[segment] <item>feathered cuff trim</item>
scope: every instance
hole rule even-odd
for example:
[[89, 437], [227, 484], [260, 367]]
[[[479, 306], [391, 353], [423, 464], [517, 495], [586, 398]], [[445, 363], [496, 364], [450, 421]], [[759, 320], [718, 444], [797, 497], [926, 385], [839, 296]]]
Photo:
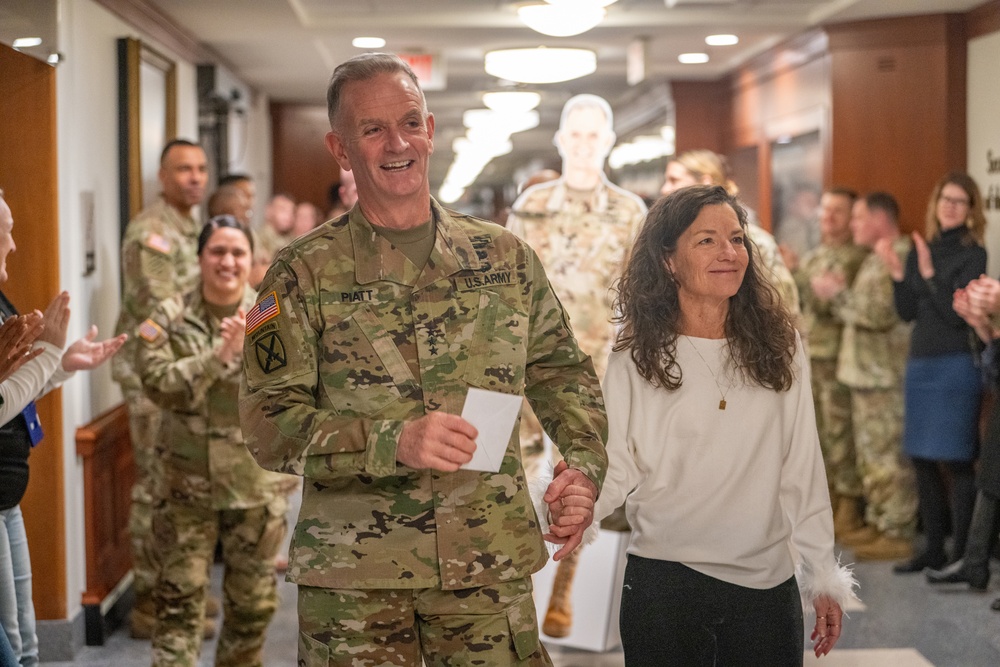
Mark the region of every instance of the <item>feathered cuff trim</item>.
[[858, 600], [855, 590], [860, 586], [849, 565], [841, 565], [838, 558], [835, 564], [822, 570], [816, 570], [806, 563], [800, 563], [796, 570], [796, 576], [804, 609], [808, 612], [813, 609], [813, 600], [822, 595], [828, 595], [843, 608], [848, 602]]

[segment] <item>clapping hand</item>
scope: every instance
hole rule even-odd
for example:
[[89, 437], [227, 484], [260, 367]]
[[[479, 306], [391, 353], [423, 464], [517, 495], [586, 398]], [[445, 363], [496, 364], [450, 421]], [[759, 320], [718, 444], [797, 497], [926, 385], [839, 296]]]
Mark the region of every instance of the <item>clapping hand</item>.
[[893, 281], [898, 282], [902, 281], [904, 277], [904, 268], [900, 260], [893, 247], [892, 239], [884, 238], [876, 242], [874, 247], [874, 251], [886, 267]]
[[243, 308], [239, 308], [234, 316], [223, 318], [220, 325], [220, 333], [222, 340], [222, 344], [216, 351], [217, 356], [223, 363], [228, 364], [241, 355], [243, 350], [246, 324], [246, 315]]
[[41, 354], [44, 348], [40, 347], [32, 348], [33, 344], [41, 333], [44, 327], [42, 314], [35, 311], [26, 315], [13, 316], [6, 319], [0, 327], [0, 382], [4, 381], [26, 363]]
[[569, 555], [582, 541], [584, 532], [594, 519], [594, 508], [598, 490], [592, 481], [581, 471], [568, 467], [565, 461], [560, 461], [555, 468], [554, 477], [543, 498], [548, 505], [551, 520], [548, 534], [543, 537], [547, 542], [564, 545], [552, 556], [557, 561]]
[[930, 250], [926, 242], [919, 233], [915, 232], [911, 234], [917, 255], [918, 270], [922, 278], [929, 280], [934, 277], [935, 273]]
[[91, 370], [99, 366], [112, 357], [122, 346], [128, 337], [126, 333], [113, 338], [98, 342], [94, 342], [98, 332], [96, 325], [91, 325], [86, 335], [68, 347], [62, 357], [62, 366], [65, 371], [72, 372], [83, 370]]
[[810, 284], [813, 292], [821, 301], [830, 301], [846, 288], [846, 281], [844, 275], [838, 271], [827, 271], [812, 278]]

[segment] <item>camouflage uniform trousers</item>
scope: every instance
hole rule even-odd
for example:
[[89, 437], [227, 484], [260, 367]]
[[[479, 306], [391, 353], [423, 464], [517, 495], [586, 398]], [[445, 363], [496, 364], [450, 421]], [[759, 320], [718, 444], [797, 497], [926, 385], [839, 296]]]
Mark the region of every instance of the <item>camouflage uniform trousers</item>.
[[836, 379], [837, 360], [811, 359], [813, 397], [816, 413], [817, 427], [829, 485], [835, 493], [845, 496], [862, 497], [862, 486], [858, 471], [852, 428], [851, 390]]
[[127, 402], [130, 434], [135, 465], [135, 481], [132, 489], [129, 525], [133, 561], [134, 589], [137, 605], [141, 607], [149, 604], [158, 574], [158, 565], [152, 531], [152, 518], [155, 501], [160, 457], [156, 451], [161, 421], [161, 409], [140, 394]]
[[246, 509], [216, 510], [201, 506], [164, 501], [158, 503], [152, 519], [155, 541], [160, 554], [161, 572], [154, 594], [157, 611], [157, 624], [152, 641], [153, 667], [195, 667], [198, 663], [201, 649], [205, 601], [209, 584], [209, 567], [213, 561], [217, 539], [221, 540], [224, 565], [223, 594], [224, 620], [216, 652], [215, 667], [259, 667], [267, 627], [278, 606], [274, 562], [286, 531], [286, 497], [280, 496], [267, 505]]
[[894, 389], [852, 389], [851, 394], [855, 449], [866, 502], [866, 522], [891, 538], [908, 539], [913, 537], [916, 524], [917, 502], [914, 471], [902, 451], [902, 435], [904, 403], [902, 391]]
[[539, 639], [530, 577], [477, 588], [456, 590], [424, 589], [342, 590], [300, 586], [298, 592], [299, 636], [298, 667], [361, 667], [390, 665], [398, 667], [463, 667], [482, 665], [487, 667], [540, 666], [553, 664]]

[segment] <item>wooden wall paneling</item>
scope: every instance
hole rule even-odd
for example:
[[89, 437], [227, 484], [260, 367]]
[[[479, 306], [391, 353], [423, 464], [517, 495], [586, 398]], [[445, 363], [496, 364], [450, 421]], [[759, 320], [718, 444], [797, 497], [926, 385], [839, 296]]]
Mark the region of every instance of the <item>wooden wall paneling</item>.
[[86, 538], [86, 589], [80, 599], [86, 613], [86, 633], [88, 645], [102, 645], [106, 634], [101, 606], [128, 574], [132, 565], [130, 535], [128, 526], [132, 487], [135, 477], [127, 411], [123, 403], [100, 415], [76, 431], [76, 446], [83, 465], [85, 534]]
[[[2, 288], [20, 310], [43, 309], [59, 290], [59, 233], [57, 155], [56, 71], [45, 63], [0, 44], [0, 171], [0, 184], [15, 221], [14, 234], [17, 249], [7, 260], [9, 279]], [[67, 588], [61, 391], [57, 390], [40, 400], [37, 407], [46, 437], [30, 456], [30, 482], [22, 504], [32, 561], [34, 602], [37, 618], [44, 620], [62, 620], [67, 616]]]
[[901, 204], [903, 230], [921, 229], [927, 198], [935, 181], [948, 169], [965, 167], [965, 44], [961, 18], [950, 14], [911, 18], [889, 19], [831, 26], [833, 118], [832, 145], [832, 182], [851, 186], [863, 191], [882, 189], [893, 193]]
[[965, 19], [967, 38], [971, 39], [996, 32], [1000, 32], [1000, 0], [991, 0], [991, 1], [979, 6], [966, 14]]
[[725, 154], [729, 146], [731, 108], [728, 87], [724, 80], [719, 81], [675, 81], [671, 85], [675, 108], [676, 134], [676, 153], [697, 149], [706, 149]]
[[339, 184], [339, 167], [325, 147], [325, 135], [330, 130], [325, 106], [317, 105], [275, 103], [271, 105], [273, 154], [273, 180], [272, 189], [274, 193], [286, 192], [299, 201], [309, 201], [318, 207], [324, 215], [329, 208], [328, 193], [330, 186]]

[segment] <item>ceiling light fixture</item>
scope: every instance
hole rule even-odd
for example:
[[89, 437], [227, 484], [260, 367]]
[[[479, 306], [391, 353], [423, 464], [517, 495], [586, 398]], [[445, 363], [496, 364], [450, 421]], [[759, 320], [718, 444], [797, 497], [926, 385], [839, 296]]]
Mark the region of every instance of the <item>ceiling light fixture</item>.
[[485, 54], [485, 71], [495, 77], [521, 83], [536, 84], [561, 82], [583, 77], [596, 71], [596, 53], [590, 50], [575, 48], [555, 48], [537, 47], [491, 51]]
[[482, 94], [482, 99], [485, 106], [494, 111], [502, 113], [523, 113], [534, 109], [540, 104], [541, 96], [538, 92], [528, 91], [495, 91]]
[[[616, 0], [588, 0], [602, 7], [606, 7], [618, 1]], [[568, 4], [575, 3], [579, 0], [544, 0], [546, 2], [553, 5], [562, 4]]]
[[683, 64], [701, 64], [709, 62], [709, 56], [704, 53], [685, 53], [678, 56], [678, 61]]
[[739, 39], [736, 35], [730, 34], [717, 34], [708, 36], [705, 39], [706, 44], [712, 46], [731, 46], [739, 43]]
[[33, 47], [41, 45], [43, 40], [39, 37], [26, 37], [24, 38], [16, 38], [12, 43], [12, 47], [16, 49]]
[[352, 46], [365, 49], [380, 48], [384, 47], [386, 43], [385, 39], [377, 37], [357, 37], [352, 40]]
[[535, 31], [549, 36], [562, 37], [577, 35], [588, 31], [597, 26], [606, 17], [606, 10], [594, 0], [577, 0], [573, 2], [561, 2], [554, 4], [535, 4], [518, 7], [518, 15], [523, 24]]

